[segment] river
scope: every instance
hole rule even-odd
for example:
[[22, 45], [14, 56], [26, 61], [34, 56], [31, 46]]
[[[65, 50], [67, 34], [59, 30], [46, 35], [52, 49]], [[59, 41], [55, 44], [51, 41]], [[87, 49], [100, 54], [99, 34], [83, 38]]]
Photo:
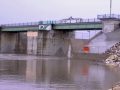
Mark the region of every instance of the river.
[[90, 60], [70, 59], [69, 59], [62, 57], [49, 57], [47, 56], [45, 57], [25, 55], [7, 54], [0, 54], [0, 90], [107, 90], [120, 81], [120, 72], [119, 68], [112, 68], [105, 66], [103, 62], [99, 62]]

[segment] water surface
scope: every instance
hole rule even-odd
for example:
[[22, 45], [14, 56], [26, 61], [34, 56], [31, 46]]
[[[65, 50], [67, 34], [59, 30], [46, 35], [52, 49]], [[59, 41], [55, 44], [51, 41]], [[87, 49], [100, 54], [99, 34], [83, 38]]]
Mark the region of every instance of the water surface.
[[0, 61], [0, 90], [106, 90], [109, 88], [110, 88], [118, 82], [120, 81], [120, 70], [117, 68], [109, 68], [107, 67], [101, 62], [86, 60], [71, 59], [54, 57], [42, 57], [42, 58], [35, 56], [34, 57], [30, 56], [25, 56], [10, 55], [6, 56], [2, 55]]

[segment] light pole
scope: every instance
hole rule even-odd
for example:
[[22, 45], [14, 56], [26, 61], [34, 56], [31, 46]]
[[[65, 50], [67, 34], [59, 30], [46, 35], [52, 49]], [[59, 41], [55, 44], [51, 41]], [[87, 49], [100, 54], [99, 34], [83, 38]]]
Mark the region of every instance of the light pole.
[[112, 0], [110, 0], [110, 17], [111, 17], [112, 5]]

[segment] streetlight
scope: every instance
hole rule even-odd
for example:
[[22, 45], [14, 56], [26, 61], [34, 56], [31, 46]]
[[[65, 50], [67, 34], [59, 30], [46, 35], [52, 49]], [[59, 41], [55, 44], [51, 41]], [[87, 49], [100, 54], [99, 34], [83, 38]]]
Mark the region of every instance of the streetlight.
[[111, 17], [112, 5], [112, 0], [110, 0], [110, 17]]

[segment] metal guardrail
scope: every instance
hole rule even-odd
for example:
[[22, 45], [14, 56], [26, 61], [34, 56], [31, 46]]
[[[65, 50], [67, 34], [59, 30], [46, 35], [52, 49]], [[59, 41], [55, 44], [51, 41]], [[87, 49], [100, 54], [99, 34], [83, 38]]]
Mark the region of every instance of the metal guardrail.
[[109, 18], [114, 19], [112, 18], [116, 19], [120, 19], [120, 15], [112, 14], [106, 14], [102, 15], [98, 15], [97, 18], [100, 19], [105, 19]]
[[20, 23], [8, 24], [1, 24], [0, 26], [4, 27], [8, 27], [19, 26], [24, 26], [35, 25], [39, 25], [39, 22], [30, 22], [26, 23]]
[[93, 18], [95, 19], [64, 19], [57, 22], [60, 24], [64, 24], [65, 23], [69, 24], [70, 23], [78, 23], [91, 22], [102, 22], [100, 20]]
[[64, 19], [56, 21], [44, 21], [34, 22], [22, 23], [8, 24], [4, 24], [0, 25], [2, 27], [13, 27], [26, 26], [31, 26], [34, 25], [32, 26], [36, 25], [49, 24], [65, 24], [78, 23], [82, 23], [87, 22], [85, 23], [90, 22], [102, 22], [100, 20], [96, 19], [83, 19], [75, 18], [73, 19]]

